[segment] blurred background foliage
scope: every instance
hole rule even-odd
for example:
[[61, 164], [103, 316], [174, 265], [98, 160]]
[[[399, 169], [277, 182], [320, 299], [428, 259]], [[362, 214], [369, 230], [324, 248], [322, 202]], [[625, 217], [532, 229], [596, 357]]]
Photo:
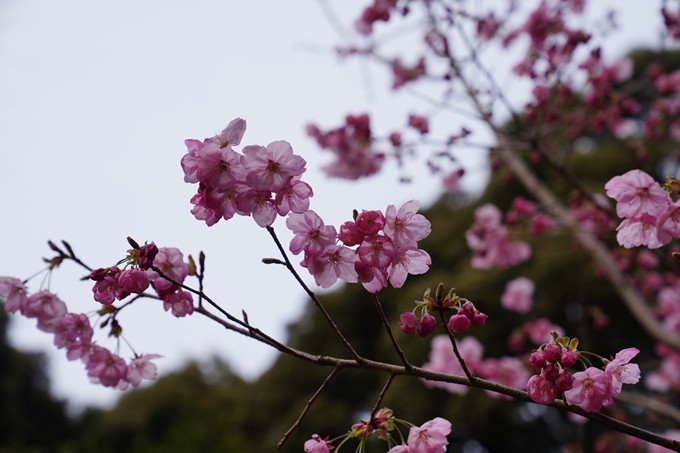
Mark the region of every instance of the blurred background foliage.
[[[75, 419], [67, 417], [64, 404], [51, 398], [40, 355], [15, 352], [6, 342], [7, 315], [0, 310], [0, 452], [114, 453], [271, 452], [331, 370], [282, 356], [255, 382], [247, 382], [237, 376], [226, 363], [188, 364], [185, 369], [158, 379], [153, 385], [126, 392], [112, 410], [89, 409]], [[472, 223], [474, 208], [492, 202], [505, 212], [516, 195], [531, 198], [503, 170], [495, 172], [482, 196], [473, 201], [463, 194], [443, 195], [435, 205], [422, 213], [432, 222], [432, 234], [419, 245], [432, 256], [432, 267], [425, 276], [409, 276], [402, 290], [386, 289], [378, 293], [388, 317], [395, 327], [400, 313], [412, 309], [427, 287], [434, 289], [441, 281], [489, 315], [487, 326], [470, 330], [485, 346], [484, 358], [509, 354], [508, 338], [517, 327], [530, 320], [545, 316], [581, 340], [580, 347], [607, 356], [632, 345], [643, 351], [637, 360], [644, 372], [659, 365], [652, 351], [654, 341], [639, 327], [607, 282], [597, 277], [597, 269], [570, 236], [558, 228], [539, 238], [521, 234], [513, 236], [530, 242], [534, 254], [528, 262], [508, 269], [481, 271], [470, 268], [471, 253], [463, 236]], [[471, 389], [463, 396], [428, 388], [416, 378], [397, 377], [382, 404], [393, 409], [396, 416], [418, 425], [438, 415], [452, 421], [449, 452], [503, 452], [591, 451], [593, 443], [612, 436], [596, 423], [575, 424], [559, 411], [538, 405], [494, 399], [481, 390]], [[333, 438], [342, 434], [354, 423], [366, 418], [388, 376], [380, 373], [345, 369], [331, 382], [280, 452], [302, 452], [304, 441], [314, 433]], [[568, 167], [585, 185], [600, 194], [610, 177], [638, 167], [663, 180], [668, 144], [660, 143], [649, 149], [649, 157], [643, 162], [606, 136], [581, 137], [591, 145], [576, 153], [568, 140], [557, 133], [552, 139], [561, 141], [569, 152]], [[399, 363], [380, 322], [370, 295], [359, 285], [346, 285], [320, 299], [344, 334], [360, 355], [376, 360]], [[348, 356], [310, 301], [303, 317], [289, 326], [288, 345], [313, 353], [339, 357]], [[535, 309], [526, 316], [502, 309], [499, 301], [508, 280], [525, 275], [536, 282]], [[603, 411], [628, 421], [660, 430], [674, 426], [632, 406], [617, 403]], [[418, 366], [427, 361], [431, 338], [407, 337], [396, 328], [396, 335], [409, 360]], [[564, 201], [574, 198], [571, 190], [555, 172], [539, 160], [533, 168]], [[651, 60], [668, 67], [677, 67], [677, 58], [636, 51], [636, 77], [644, 79], [644, 69]], [[596, 329], [588, 307], [599, 307], [611, 320], [605, 328]], [[369, 446], [369, 451], [386, 451], [383, 443]], [[647, 101], [644, 88], [636, 94], [641, 103]], [[637, 251], [620, 251], [634, 257]], [[614, 236], [604, 239], [614, 246]], [[347, 444], [342, 451], [356, 448]]]

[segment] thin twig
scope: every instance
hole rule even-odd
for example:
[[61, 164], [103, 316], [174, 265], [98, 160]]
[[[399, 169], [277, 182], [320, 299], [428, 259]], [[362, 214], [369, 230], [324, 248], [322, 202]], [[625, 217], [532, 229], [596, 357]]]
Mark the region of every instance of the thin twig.
[[308, 401], [301, 413], [294, 424], [288, 429], [281, 439], [277, 445], [277, 449], [281, 449], [289, 437], [292, 433], [301, 423], [303, 419], [313, 404], [321, 393], [342, 368], [341, 366], [336, 366], [333, 370], [324, 381], [314, 394]]
[[319, 300], [316, 295], [304, 282], [297, 272], [289, 259], [272, 226], [267, 226], [266, 229], [270, 234], [285, 261], [285, 265], [297, 281], [312, 300], [316, 306], [321, 312], [327, 323], [354, 360], [360, 363], [365, 360], [357, 353], [341, 332]]
[[379, 395], [378, 399], [375, 404], [371, 412], [370, 422], [374, 429], [376, 429], [375, 422], [375, 417], [384, 398], [392, 382], [395, 377], [395, 374], [390, 374], [384, 386]]
[[454, 333], [449, 329], [442, 310], [438, 309], [437, 311], [439, 314], [442, 323], [448, 335], [453, 348], [454, 353], [456, 357], [459, 361], [462, 368], [465, 374], [468, 379], [470, 386], [476, 387], [477, 378], [471, 373], [465, 363], [465, 362], [458, 349], [457, 344]]
[[411, 368], [412, 366], [408, 361], [404, 353], [398, 344], [396, 339], [393, 334], [392, 330], [386, 317], [380, 301], [376, 293], [374, 293], [373, 298], [380, 317], [394, 348], [401, 361], [407, 369]]

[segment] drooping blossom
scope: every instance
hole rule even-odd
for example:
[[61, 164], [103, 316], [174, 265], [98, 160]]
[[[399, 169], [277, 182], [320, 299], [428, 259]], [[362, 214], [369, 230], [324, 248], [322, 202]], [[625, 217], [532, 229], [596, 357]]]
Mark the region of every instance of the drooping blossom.
[[4, 307], [7, 312], [13, 313], [17, 311], [23, 312], [24, 306], [27, 299], [28, 290], [24, 284], [19, 279], [12, 277], [0, 277], [0, 297], [5, 298]]
[[328, 438], [322, 439], [318, 434], [314, 434], [311, 439], [307, 440], [304, 445], [304, 453], [330, 453], [330, 449], [328, 443], [327, 444]]
[[445, 453], [448, 442], [446, 437], [451, 431], [451, 423], [443, 418], [438, 417], [425, 423], [419, 427], [411, 427], [407, 441], [409, 448], [409, 452], [414, 453]]
[[165, 295], [163, 299], [163, 306], [165, 311], [169, 311], [176, 317], [182, 317], [192, 314], [194, 310], [193, 299], [191, 293], [179, 289], [176, 291]]
[[144, 354], [133, 359], [129, 362], [127, 370], [126, 379], [133, 387], [138, 387], [143, 379], [154, 380], [157, 376], [157, 366], [149, 361], [163, 356], [156, 354]]
[[91, 353], [86, 364], [86, 368], [88, 375], [93, 382], [97, 382], [106, 387], [115, 387], [119, 385], [120, 381], [125, 379], [127, 374], [127, 366], [124, 360], [105, 348], [96, 346], [94, 352]]

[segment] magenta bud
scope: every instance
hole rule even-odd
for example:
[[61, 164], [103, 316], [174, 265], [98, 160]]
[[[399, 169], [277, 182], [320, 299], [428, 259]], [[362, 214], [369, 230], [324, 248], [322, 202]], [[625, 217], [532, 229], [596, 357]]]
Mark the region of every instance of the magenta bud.
[[575, 379], [567, 370], [563, 370], [559, 375], [555, 381], [555, 385], [559, 390], [564, 391], [571, 390], [573, 386], [573, 383]]
[[544, 355], [540, 352], [536, 350], [534, 350], [531, 355], [529, 361], [532, 366], [536, 368], [542, 368], [546, 365], [546, 361]]
[[158, 248], [155, 243], [151, 242], [140, 247], [139, 252], [139, 256], [138, 265], [140, 269], [145, 270], [151, 268], [154, 260], [158, 252]]
[[92, 271], [89, 277], [91, 280], [96, 281], [101, 281], [105, 278], [108, 273], [109, 269], [107, 268], [100, 268]]
[[475, 314], [475, 309], [473, 305], [469, 302], [465, 302], [461, 308], [458, 313], [459, 315], [463, 315], [465, 316], [471, 321]]
[[487, 317], [489, 317], [485, 314], [477, 310], [473, 316], [470, 320], [472, 325], [476, 327], [483, 327], [486, 323]]
[[578, 361], [578, 357], [576, 353], [575, 354], [573, 350], [568, 350], [562, 354], [560, 359], [560, 363], [564, 369], [567, 369], [571, 367]]
[[547, 361], [551, 363], [556, 363], [560, 361], [561, 357], [561, 348], [558, 344], [550, 343], [544, 348], [543, 352]]
[[425, 313], [420, 322], [420, 326], [418, 327], [417, 332], [420, 337], [426, 337], [434, 331], [436, 327], [436, 318], [426, 313]]
[[471, 324], [470, 320], [466, 316], [459, 314], [455, 314], [457, 315], [452, 315], [447, 325], [450, 330], [455, 333], [463, 332], [468, 330]]
[[399, 324], [401, 329], [405, 334], [410, 335], [414, 333], [416, 329], [418, 322], [417, 318], [412, 312], [406, 311], [400, 316], [400, 320]]
[[549, 363], [544, 367], [543, 371], [543, 375], [547, 381], [554, 381], [558, 376], [559, 372], [559, 368]]

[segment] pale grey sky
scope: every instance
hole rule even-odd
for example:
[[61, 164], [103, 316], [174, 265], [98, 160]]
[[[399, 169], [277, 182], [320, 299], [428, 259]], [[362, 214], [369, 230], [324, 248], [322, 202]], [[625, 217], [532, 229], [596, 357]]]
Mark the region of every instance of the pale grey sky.
[[[305, 296], [281, 267], [261, 265], [260, 258], [277, 255], [268, 235], [249, 218], [236, 218], [208, 228], [188, 212], [195, 187], [183, 183], [179, 160], [185, 152], [184, 139], [210, 137], [237, 116], [249, 122], [242, 145], [287, 140], [309, 163], [304, 179], [314, 187], [313, 209], [334, 226], [350, 218], [352, 208], [380, 209], [415, 198], [427, 205], [441, 193], [439, 181], [429, 177], [422, 163], [412, 165], [415, 184], [399, 185], [392, 165], [379, 177], [356, 183], [327, 180], [319, 169], [329, 159], [304, 132], [304, 125], [313, 121], [324, 127], [338, 127], [347, 113], [373, 112], [375, 130], [384, 135], [405, 122], [408, 113], [427, 113], [430, 108], [406, 93], [391, 93], [391, 76], [378, 67], [351, 60], [340, 61], [331, 50], [340, 41], [315, 0], [173, 1], [166, 0], [99, 2], [83, 0], [7, 0], [0, 3], [0, 216], [2, 227], [0, 274], [26, 278], [42, 268], [41, 257], [51, 255], [45, 241], [67, 239], [85, 262], [97, 268], [112, 265], [125, 255], [128, 234], [140, 242], [153, 239], [159, 246], [175, 246], [196, 256], [201, 249], [207, 253], [206, 291], [236, 315], [245, 308], [253, 325], [283, 340], [285, 325], [299, 317]], [[172, 371], [189, 359], [220, 355], [247, 377], [256, 377], [275, 358], [272, 350], [228, 332], [198, 315], [178, 320], [162, 310], [160, 303], [144, 299], [121, 315], [124, 334], [138, 352], [163, 354], [157, 362], [161, 373]], [[36, 330], [33, 321], [14, 316], [10, 341], [20, 349], [47, 351], [55, 394], [76, 406], [112, 403], [119, 393], [88, 383], [81, 362], [68, 362], [51, 344], [52, 337]], [[626, 32], [614, 40], [610, 58], [620, 57], [631, 46], [654, 42], [659, 23], [654, 8], [613, 1], [595, 2], [598, 9], [612, 3], [628, 9], [619, 19]], [[76, 312], [90, 312], [98, 306], [91, 298], [91, 283], [77, 281], [85, 272], [69, 263], [52, 275], [51, 288]], [[466, 150], [471, 165], [467, 189], [482, 187], [486, 173], [483, 151]], [[367, 1], [329, 0], [346, 26], [356, 20]], [[433, 122], [443, 133], [460, 130], [460, 121], [442, 115]], [[286, 245], [290, 238], [281, 219], [274, 224]], [[518, 101], [527, 97], [520, 84], [514, 84], [512, 96]], [[113, 349], [116, 344], [99, 331], [98, 341]], [[121, 343], [121, 355], [128, 359], [133, 353]], [[30, 283], [35, 291], [41, 282], [37, 279]], [[503, 71], [502, 58], [496, 71]]]

